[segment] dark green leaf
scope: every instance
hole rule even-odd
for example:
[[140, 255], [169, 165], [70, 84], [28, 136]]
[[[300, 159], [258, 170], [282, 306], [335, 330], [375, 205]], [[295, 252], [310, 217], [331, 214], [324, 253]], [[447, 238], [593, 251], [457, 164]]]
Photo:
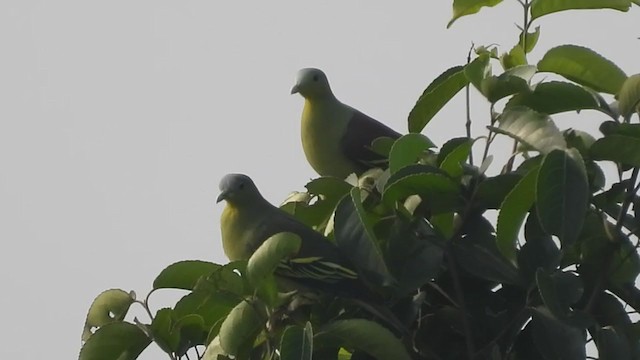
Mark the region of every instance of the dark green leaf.
[[411, 111], [408, 118], [408, 127], [410, 132], [415, 133], [420, 133], [440, 109], [447, 103], [463, 88], [469, 83], [464, 74], [464, 67], [460, 66], [456, 66], [447, 70], [435, 79], [427, 88], [420, 97]]
[[621, 88], [617, 96], [619, 102], [619, 106], [620, 112], [623, 117], [627, 117], [633, 113], [633, 112], [638, 111], [638, 107], [640, 104], [640, 74], [635, 74], [626, 79]]
[[632, 137], [640, 138], [640, 124], [619, 123], [615, 121], [606, 121], [601, 124], [599, 129], [603, 134], [608, 136], [613, 135], [622, 135]]
[[453, 23], [454, 21], [463, 16], [477, 13], [483, 7], [492, 7], [498, 4], [504, 0], [453, 0], [453, 16], [447, 25], [449, 28]]
[[585, 347], [586, 341], [586, 335], [584, 330], [579, 328], [568, 325], [555, 319], [549, 314], [547, 309], [542, 308], [538, 308], [534, 310], [531, 322], [533, 333], [533, 337], [539, 351], [543, 354], [545, 359], [584, 360], [586, 357], [586, 351]]
[[115, 322], [106, 325], [97, 330], [95, 334], [89, 338], [80, 351], [79, 360], [135, 360], [150, 343], [151, 341], [143, 331], [137, 326], [133, 324], [125, 322]]
[[534, 281], [536, 272], [541, 269], [547, 272], [551, 272], [558, 268], [562, 254], [553, 241], [552, 237], [544, 232], [540, 226], [535, 211], [530, 211], [525, 227], [525, 234], [526, 242], [518, 253], [517, 256], [519, 268], [525, 279], [529, 282]]
[[206, 328], [213, 327], [216, 323], [227, 315], [232, 308], [238, 304], [241, 300], [238, 296], [223, 292], [208, 293], [202, 292], [193, 292], [181, 298], [175, 306], [173, 313], [173, 318], [178, 319], [193, 314], [198, 315], [203, 319]]
[[[452, 177], [457, 178], [463, 174], [463, 166], [467, 161], [473, 144], [473, 140], [468, 138], [462, 138], [465, 140], [457, 144], [454, 148], [447, 151], [446, 155], [440, 163], [440, 168]], [[443, 152], [446, 145], [457, 139], [452, 139], [443, 146]]]
[[354, 263], [365, 275], [368, 278], [383, 286], [389, 286], [395, 282], [388, 269], [379, 246], [379, 242], [376, 235], [373, 230], [373, 224], [363, 206], [359, 188], [353, 188], [350, 194], [341, 201], [336, 210], [335, 217], [335, 239], [339, 248], [352, 259]]
[[304, 328], [300, 326], [295, 325], [287, 327], [282, 335], [280, 347], [280, 360], [311, 360], [313, 351], [313, 331], [312, 333], [311, 323], [308, 322]]
[[388, 237], [388, 249], [387, 253], [389, 264], [398, 280], [398, 292], [400, 296], [414, 292], [418, 288], [435, 277], [441, 269], [443, 257], [443, 241], [429, 224], [421, 219], [416, 219], [411, 222], [396, 217], [394, 224], [390, 225], [391, 231]]
[[500, 253], [493, 238], [485, 236], [467, 236], [455, 242], [453, 246], [454, 252], [459, 264], [468, 272], [473, 275], [481, 278], [500, 283], [512, 284], [516, 285], [522, 283], [521, 279], [515, 266]]
[[220, 265], [204, 261], [191, 260], [187, 261], [181, 261], [170, 265], [161, 271], [161, 272], [156, 278], [153, 283], [153, 289], [169, 288], [189, 290], [193, 290], [198, 280], [203, 276], [207, 276], [222, 266]]
[[584, 288], [580, 279], [577, 275], [567, 272], [561, 272], [551, 275], [540, 268], [536, 273], [536, 281], [539, 292], [545, 304], [555, 318], [563, 320], [569, 319], [571, 312], [571, 306], [581, 298], [584, 292]]
[[507, 104], [505, 107], [510, 108], [518, 106], [525, 106], [540, 113], [549, 114], [554, 114], [569, 111], [577, 111], [587, 109], [594, 109], [604, 111], [600, 108], [598, 100], [594, 97], [592, 93], [577, 85], [566, 82], [552, 81], [538, 84], [532, 92], [516, 94]]
[[482, 80], [480, 89], [482, 94], [486, 96], [491, 103], [494, 103], [503, 98], [518, 93], [526, 93], [530, 92], [529, 81], [536, 71], [535, 66], [525, 65], [520, 65], [511, 68], [498, 76], [489, 76]]
[[589, 200], [589, 188], [584, 164], [580, 155], [574, 148], [566, 151], [560, 150], [555, 150], [546, 155], [538, 173], [536, 188], [536, 194], [537, 214], [541, 225], [549, 235], [556, 235], [564, 246], [570, 245], [577, 239], [583, 224]]
[[531, 5], [531, 13], [532, 19], [535, 19], [545, 15], [561, 11], [576, 9], [603, 9], [608, 8], [623, 11], [628, 11], [631, 5], [630, 0], [534, 0]]
[[87, 341], [93, 334], [92, 329], [98, 327], [114, 322], [118, 322], [122, 321], [127, 313], [130, 306], [135, 300], [135, 292], [128, 293], [119, 289], [111, 289], [102, 292], [94, 300], [91, 305], [87, 315], [82, 336], [82, 341]]
[[254, 291], [248, 284], [244, 275], [246, 272], [246, 261], [235, 261], [227, 264], [219, 268], [205, 278], [200, 278], [193, 291], [214, 292], [225, 292], [241, 296], [250, 294]]
[[496, 244], [502, 255], [511, 260], [515, 260], [516, 254], [516, 248], [518, 241], [518, 234], [529, 210], [533, 204], [535, 196], [535, 189], [536, 179], [538, 175], [538, 168], [534, 168], [517, 183], [504, 199], [501, 206], [497, 221]]
[[398, 201], [406, 199], [409, 195], [419, 195], [422, 200], [421, 206], [426, 206], [435, 213], [450, 212], [459, 204], [459, 186], [439, 170], [428, 166], [418, 165], [414, 165], [406, 167], [389, 178], [383, 194], [383, 201], [392, 206]]
[[615, 285], [634, 283], [640, 271], [640, 256], [637, 249], [627, 237], [621, 239], [619, 245], [615, 250], [609, 272], [610, 276], [609, 281]]
[[414, 133], [410, 133], [396, 140], [391, 149], [389, 157], [389, 170], [391, 174], [395, 173], [402, 168], [416, 163], [422, 153], [426, 150], [436, 146], [427, 137], [421, 134]]
[[[553, 48], [547, 52], [537, 65], [540, 72], [550, 72], [558, 74], [568, 79], [577, 83], [591, 88], [597, 91], [612, 94], [617, 94], [627, 77], [625, 73], [613, 63], [590, 49], [583, 47], [572, 45], [564, 45]], [[578, 0], [585, 3], [588, 0]], [[605, 1], [617, 1], [615, 0], [602, 0]], [[546, 3], [543, 1], [537, 1], [540, 3]]]
[[499, 209], [505, 198], [512, 190], [521, 179], [521, 175], [513, 173], [487, 178], [478, 185], [474, 198], [477, 204], [483, 208], [490, 209]]
[[592, 158], [595, 160], [607, 160], [631, 166], [640, 167], [640, 137], [634, 137], [622, 135], [610, 135], [599, 139], [592, 145], [590, 150]]
[[333, 345], [339, 344], [347, 348], [356, 349], [364, 352], [379, 360], [393, 359], [396, 360], [410, 360], [411, 357], [399, 339], [394, 336], [391, 332], [379, 324], [370, 320], [360, 319], [348, 319], [335, 321], [324, 326], [320, 330], [315, 336], [316, 341]]
[[545, 154], [554, 149], [562, 149], [566, 148], [566, 143], [562, 134], [551, 119], [546, 115], [524, 107], [514, 107], [505, 110], [498, 119], [499, 127], [489, 127], [494, 131], [504, 134], [517, 140], [526, 145], [527, 147]]
[[172, 331], [174, 319], [172, 313], [174, 312], [169, 308], [164, 308], [157, 311], [150, 327], [154, 342], [164, 351], [169, 354], [171, 354], [177, 351], [180, 340], [180, 334]]
[[628, 341], [624, 334], [620, 334], [612, 327], [604, 327], [597, 330], [597, 335], [595, 338], [599, 356], [599, 360], [630, 360], [632, 359]]

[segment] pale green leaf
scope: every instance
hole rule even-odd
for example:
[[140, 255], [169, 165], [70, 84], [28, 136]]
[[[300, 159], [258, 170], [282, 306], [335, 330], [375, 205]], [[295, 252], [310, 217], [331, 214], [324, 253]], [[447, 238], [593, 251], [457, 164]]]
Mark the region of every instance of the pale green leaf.
[[524, 144], [529, 148], [540, 152], [544, 154], [554, 149], [562, 149], [566, 148], [566, 143], [562, 134], [551, 119], [546, 115], [532, 110], [525, 107], [514, 107], [505, 110], [498, 119], [499, 127], [489, 127], [494, 131], [507, 135], [519, 141]]
[[640, 106], [640, 74], [636, 74], [629, 77], [623, 84], [621, 89], [617, 96], [619, 102], [619, 106], [620, 112], [623, 117], [627, 117], [633, 113], [633, 112], [640, 111], [639, 104]]

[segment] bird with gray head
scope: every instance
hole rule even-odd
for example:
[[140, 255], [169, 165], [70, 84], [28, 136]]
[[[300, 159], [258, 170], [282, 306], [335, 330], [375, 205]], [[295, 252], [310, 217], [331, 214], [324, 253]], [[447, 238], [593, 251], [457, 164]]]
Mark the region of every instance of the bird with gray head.
[[324, 72], [315, 68], [306, 68], [298, 71], [295, 84], [291, 90], [291, 94], [299, 93], [305, 100], [301, 121], [301, 133], [303, 149], [308, 162], [319, 175], [343, 178], [354, 172], [358, 175], [371, 168], [385, 166], [386, 161], [384, 157], [372, 150], [372, 142], [376, 139], [382, 137], [390, 138], [394, 140], [400, 137], [399, 133], [376, 120], [353, 108], [339, 101], [334, 95]]
[[349, 262], [340, 252], [338, 248], [321, 234], [300, 222], [291, 215], [269, 203], [260, 193], [251, 178], [242, 174], [228, 174], [223, 177], [219, 185], [220, 193], [216, 202], [226, 200], [226, 205], [221, 216], [221, 233], [224, 252], [230, 260], [247, 260], [257, 250], [260, 245], [273, 235], [284, 232], [294, 233], [301, 238], [301, 246], [299, 252], [276, 268], [275, 274], [306, 286], [323, 290], [337, 290], [332, 288], [346, 285], [349, 289], [358, 279], [358, 275]]

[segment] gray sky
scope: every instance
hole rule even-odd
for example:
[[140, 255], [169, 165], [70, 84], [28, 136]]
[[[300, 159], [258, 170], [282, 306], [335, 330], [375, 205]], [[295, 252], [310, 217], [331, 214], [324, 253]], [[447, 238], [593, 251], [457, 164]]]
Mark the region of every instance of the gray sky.
[[[405, 133], [407, 115], [424, 88], [445, 69], [464, 62], [470, 44], [499, 44], [505, 52], [517, 41], [514, 24], [522, 19], [515, 0], [458, 21], [451, 30], [445, 28], [451, 14], [451, 1], [261, 1], [248, 2], [143, 0], [139, 1], [5, 0], [0, 3], [0, 219], [0, 275], [3, 287], [0, 303], [5, 324], [0, 358], [76, 358], [80, 347], [80, 335], [88, 307], [97, 293], [109, 288], [134, 290], [144, 297], [158, 271], [177, 260], [192, 259], [226, 262], [219, 241], [219, 215], [223, 204], [215, 205], [218, 180], [227, 172], [243, 172], [252, 176], [266, 197], [277, 204], [292, 190], [300, 190], [315, 175], [304, 159], [299, 140], [299, 119], [303, 99], [288, 94], [298, 68], [313, 66], [325, 69], [338, 98]], [[548, 47], [568, 43], [589, 46], [609, 58], [630, 74], [640, 72], [640, 12], [575, 12], [543, 18], [540, 44], [530, 58], [534, 64]], [[437, 144], [464, 133], [464, 104], [461, 95], [436, 117], [425, 131]], [[473, 101], [479, 130], [488, 113], [484, 101]], [[174, 297], [159, 295], [152, 299], [152, 306], [170, 305]], [[600, 119], [597, 115], [582, 128], [595, 129]], [[141, 358], [159, 358], [155, 348]]]

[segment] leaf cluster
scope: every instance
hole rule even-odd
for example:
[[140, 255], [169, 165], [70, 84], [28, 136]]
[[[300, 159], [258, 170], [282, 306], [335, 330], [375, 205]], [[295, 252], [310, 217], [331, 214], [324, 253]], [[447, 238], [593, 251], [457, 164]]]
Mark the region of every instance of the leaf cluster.
[[[635, 284], [640, 268], [638, 232], [640, 228], [640, 181], [640, 75], [627, 76], [621, 69], [594, 50], [575, 45], [560, 45], [549, 50], [534, 64], [527, 58], [541, 35], [540, 27], [531, 30], [536, 19], [549, 14], [576, 9], [609, 9], [627, 11], [636, 0], [521, 0], [524, 19], [514, 47], [499, 55], [497, 47], [477, 47], [466, 63], [446, 70], [427, 87], [408, 116], [409, 133], [394, 142], [380, 139], [371, 146], [389, 158], [388, 170], [376, 169], [345, 179], [322, 177], [307, 183], [305, 192], [293, 194], [281, 207], [307, 225], [326, 235], [353, 261], [371, 296], [360, 298], [293, 290], [272, 275], [279, 262], [299, 250], [301, 238], [283, 232], [268, 239], [248, 261], [221, 265], [202, 261], [182, 261], [168, 266], [155, 279], [152, 290], [144, 300], [116, 288], [98, 295], [87, 315], [80, 359], [135, 359], [152, 341], [172, 358], [241, 359], [585, 359], [590, 342], [602, 359], [640, 359], [640, 333], [636, 314], [640, 309], [640, 290]], [[485, 134], [471, 135], [471, 109], [467, 108], [467, 137], [453, 138], [438, 148], [421, 132], [451, 98], [464, 89], [474, 88], [489, 103]], [[578, 129], [560, 130], [553, 117], [567, 111], [580, 118], [587, 111], [600, 113], [602, 133], [595, 137]], [[497, 173], [490, 173], [495, 138], [504, 137], [513, 140], [513, 152]], [[498, 5], [502, 0], [453, 0], [453, 21], [479, 11], [482, 7]], [[174, 306], [151, 311], [148, 297], [163, 288], [187, 292]], [[143, 306], [151, 321], [124, 320], [132, 304]], [[606, 175], [602, 165], [611, 163], [617, 171]]]

